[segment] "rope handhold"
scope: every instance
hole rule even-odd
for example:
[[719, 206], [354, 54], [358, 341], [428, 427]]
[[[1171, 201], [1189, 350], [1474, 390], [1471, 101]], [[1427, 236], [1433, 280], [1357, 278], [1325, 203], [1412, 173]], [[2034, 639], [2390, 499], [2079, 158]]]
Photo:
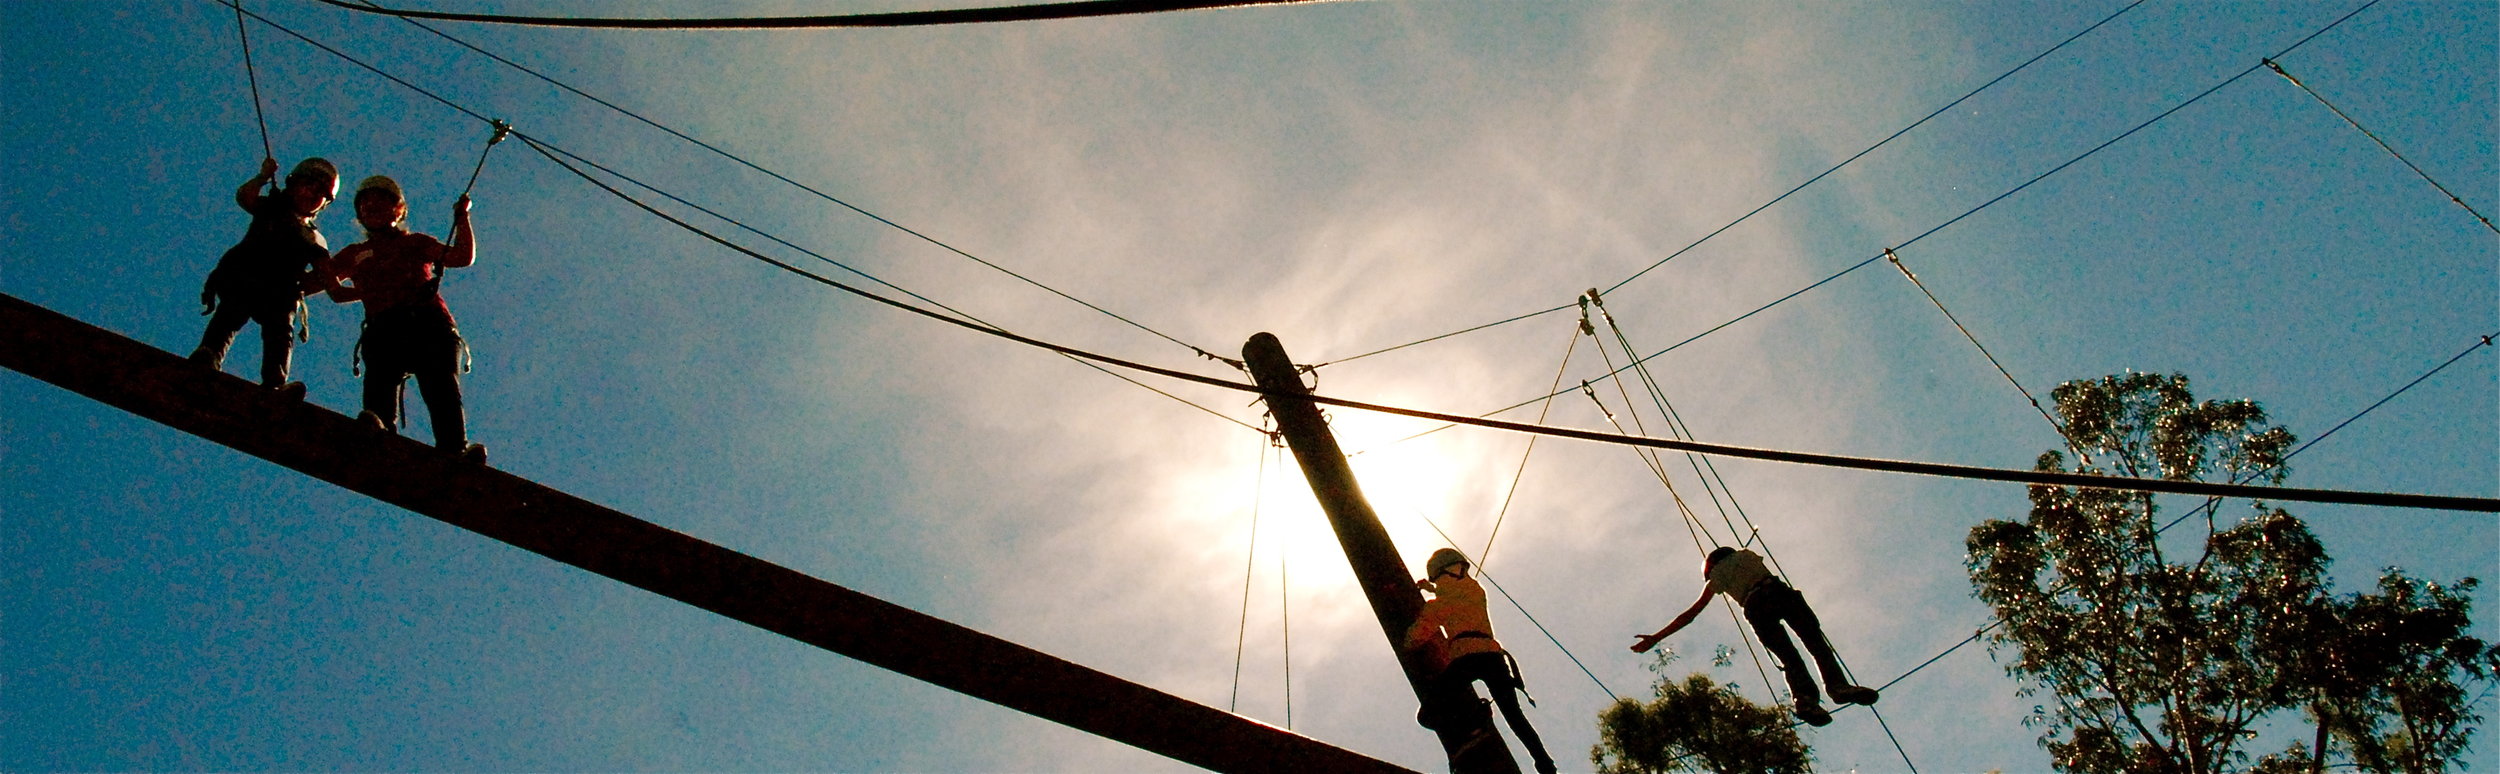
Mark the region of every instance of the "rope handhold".
[[488, 119], [494, 131], [481, 154], [468, 182], [464, 187], [461, 196], [466, 197], [472, 190], [493, 147], [501, 142], [512, 133], [510, 124], [500, 119]]

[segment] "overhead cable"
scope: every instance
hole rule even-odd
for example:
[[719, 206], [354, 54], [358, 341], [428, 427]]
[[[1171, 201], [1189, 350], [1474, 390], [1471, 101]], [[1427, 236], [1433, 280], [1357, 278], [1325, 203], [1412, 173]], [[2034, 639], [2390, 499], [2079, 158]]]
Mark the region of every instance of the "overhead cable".
[[1219, 361], [1228, 360], [1174, 336], [1049, 285], [859, 206], [705, 141], [503, 56], [404, 15], [402, 21], [504, 65], [715, 154], [895, 230], [1177, 345], [1187, 348], [1200, 356]]
[[2378, 135], [2362, 125], [2316, 91], [2289, 73], [2276, 61], [2268, 59], [2263, 64], [2306, 93], [2391, 155], [2496, 234], [2500, 234], [2500, 226], [2495, 226], [2492, 221], [2432, 177], [2420, 167], [2397, 151]]
[[[2283, 456], [2286, 461], [2331, 436], [2344, 427], [2363, 417], [2472, 353], [2493, 345], [2500, 332], [2482, 336], [2467, 348], [2322, 433], [2297, 446]], [[1878, 687], [1879, 691], [1888, 689], [1981, 637], [2002, 624], [2002, 619], [1994, 620], [1976, 630], [1970, 635], [1925, 661]], [[2219, 497], [2213, 498], [2155, 530], [2156, 534], [2165, 533], [2180, 523], [2202, 512], [2210, 514], [2220, 501]]]
[[[1762, 460], [1890, 472], [2032, 484], [2296, 501], [2329, 502], [2396, 507], [2500, 512], [2500, 499], [2434, 495], [2254, 486], [2005, 469], [1801, 452], [1618, 435], [1568, 428], [1548, 427], [1312, 395], [1314, 403], [1508, 431]], [[812, 281], [882, 304], [992, 336], [1117, 367], [1244, 392], [1265, 394], [1262, 387], [1122, 359], [1040, 340], [900, 302], [813, 273], [729, 241], [653, 207], [564, 162], [534, 138], [516, 131], [512, 134], [557, 165], [632, 204], [699, 236]], [[481, 121], [492, 122], [490, 118], [248, 11], [252, 17]], [[2305, 43], [2352, 16], [2348, 14], [2300, 42]], [[2219, 85], [2162, 114], [2167, 115], [2217, 89]]]
[[[2500, 499], [2453, 496], [2256, 486], [1995, 468], [1768, 449], [1624, 435], [1472, 417], [1311, 394], [1306, 396], [1315, 403], [1429, 420], [1565, 438], [1799, 464], [2028, 484], [2293, 501], [2328, 502], [2397, 507], [2500, 512]], [[1118, 367], [1211, 386], [1264, 395], [1270, 391], [1259, 386], [1150, 365], [1033, 338], [892, 299], [811, 272], [730, 241], [647, 204], [568, 163], [524, 133], [514, 134], [559, 166], [632, 205], [710, 241], [809, 280], [878, 303], [1002, 339]]]
[[1078, 0], [1073, 2], [878, 13], [774, 17], [640, 18], [557, 17], [424, 11], [388, 8], [370, 2], [352, 3], [341, 0], [317, 0], [325, 4], [349, 10], [407, 18], [525, 26], [609, 29], [665, 30], [880, 28], [1021, 22], [1103, 17], [1254, 6], [1305, 4], [1324, 0]]
[[[2100, 20], [1902, 128], [1797, 185], [1607, 288], [1605, 292], [1610, 293], [1708, 241], [1905, 134], [2041, 60], [2142, 4], [2147, 0], [2135, 0]], [[1322, 363], [1342, 363], [1570, 308], [1564, 305], [1375, 350]]]
[[[1982, 203], [1887, 250], [1908, 247], [2030, 187], [2178, 112], [2263, 67], [2261, 61], [2110, 139]], [[1883, 259], [1885, 254], [1880, 252], [1806, 286], [1652, 354], [1641, 357], [1599, 378], [1605, 378], [1653, 359], [1752, 317]], [[2277, 58], [2298, 48], [2379, 2], [2371, 0], [2266, 59]], [[1541, 395], [1480, 415], [1489, 418], [1552, 396]], [[1445, 427], [1425, 431], [1399, 441], [1410, 440], [1439, 431]]]

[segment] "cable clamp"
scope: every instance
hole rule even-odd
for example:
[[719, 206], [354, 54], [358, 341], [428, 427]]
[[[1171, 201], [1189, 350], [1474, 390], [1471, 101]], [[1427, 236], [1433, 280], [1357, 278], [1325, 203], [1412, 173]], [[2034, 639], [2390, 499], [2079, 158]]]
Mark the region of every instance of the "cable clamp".
[[498, 144], [512, 134], [512, 128], [509, 123], [501, 119], [489, 119], [494, 131], [488, 142], [489, 147]]

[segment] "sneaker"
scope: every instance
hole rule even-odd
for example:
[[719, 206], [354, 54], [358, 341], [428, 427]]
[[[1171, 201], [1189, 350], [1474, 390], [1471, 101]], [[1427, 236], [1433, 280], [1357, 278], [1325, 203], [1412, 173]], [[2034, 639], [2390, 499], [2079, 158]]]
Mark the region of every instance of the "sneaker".
[[478, 465], [485, 465], [487, 458], [487, 449], [483, 444], [469, 443], [458, 452], [458, 456], [465, 462]]
[[299, 401], [305, 399], [307, 392], [306, 384], [299, 382], [288, 382], [273, 389], [284, 398]]
[[1820, 706], [1818, 702], [1799, 702], [1796, 706], [1795, 714], [1800, 719], [1812, 726], [1820, 727], [1828, 725], [1832, 720], [1831, 715]]
[[376, 433], [388, 433], [392, 430], [387, 422], [374, 412], [368, 410], [359, 412], [356, 422], [362, 429]]
[[1843, 704], [1872, 705], [1876, 704], [1879, 698], [1878, 690], [1855, 685], [1843, 685], [1829, 689], [1829, 693], [1835, 701]]

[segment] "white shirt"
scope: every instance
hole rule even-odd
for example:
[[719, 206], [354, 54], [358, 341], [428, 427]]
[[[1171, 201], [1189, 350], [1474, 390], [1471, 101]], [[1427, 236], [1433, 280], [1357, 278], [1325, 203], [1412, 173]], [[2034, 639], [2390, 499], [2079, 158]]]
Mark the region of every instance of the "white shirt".
[[1761, 557], [1752, 551], [1740, 549], [1713, 565], [1707, 573], [1709, 589], [1715, 592], [1723, 593], [1741, 604], [1758, 583], [1771, 576]]

